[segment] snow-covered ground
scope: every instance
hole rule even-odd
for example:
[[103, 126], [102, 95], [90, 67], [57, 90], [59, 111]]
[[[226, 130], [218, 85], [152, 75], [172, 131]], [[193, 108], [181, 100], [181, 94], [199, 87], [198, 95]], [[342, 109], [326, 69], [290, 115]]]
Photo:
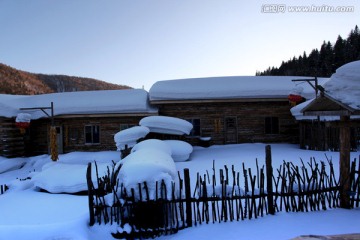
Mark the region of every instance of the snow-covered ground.
[[[103, 164], [120, 161], [120, 152], [105, 152], [87, 153], [75, 152], [59, 156], [59, 162], [53, 163], [48, 155], [29, 158], [4, 159], [0, 157], [0, 184], [8, 184], [11, 188], [0, 197], [0, 240], [17, 239], [111, 239], [110, 231], [116, 231], [117, 226], [100, 226], [88, 227], [88, 200], [86, 196], [78, 196], [66, 194], [50, 194], [37, 191], [36, 187], [40, 179], [44, 180], [44, 176], [40, 177], [42, 172], [57, 163], [61, 177], [54, 175], [54, 181], [51, 186], [57, 185], [57, 190], [72, 181], [78, 186], [82, 186], [81, 181], [85, 181], [85, 171], [87, 163], [95, 160]], [[351, 210], [337, 209], [306, 213], [278, 213], [274, 216], [266, 216], [262, 218], [229, 223], [205, 224], [180, 231], [174, 235], [161, 237], [160, 239], [275, 239], [290, 239], [300, 235], [319, 234], [327, 235], [360, 232], [360, 208]], [[259, 165], [263, 165], [265, 161], [265, 144], [245, 144], [218, 146], [214, 146], [207, 148], [195, 147], [189, 161], [175, 163], [177, 170], [182, 171], [183, 168], [189, 168], [191, 176], [195, 176], [196, 172], [204, 173], [212, 169], [214, 160], [217, 168], [234, 165], [237, 170], [241, 170], [241, 165], [244, 161], [247, 167], [255, 168], [255, 159], [258, 159]], [[307, 162], [312, 157], [318, 160], [326, 161], [326, 158], [332, 159], [337, 172], [338, 169], [339, 152], [321, 152], [302, 150], [296, 145], [286, 144], [272, 144], [273, 167], [277, 168], [283, 160], [291, 161], [295, 164], [300, 164], [300, 158]], [[351, 158], [359, 159], [360, 151], [351, 153]], [[25, 179], [31, 175], [32, 180]], [[46, 176], [51, 177], [54, 172]], [[81, 171], [81, 165], [85, 166]], [[74, 165], [73, 170], [70, 165]]]

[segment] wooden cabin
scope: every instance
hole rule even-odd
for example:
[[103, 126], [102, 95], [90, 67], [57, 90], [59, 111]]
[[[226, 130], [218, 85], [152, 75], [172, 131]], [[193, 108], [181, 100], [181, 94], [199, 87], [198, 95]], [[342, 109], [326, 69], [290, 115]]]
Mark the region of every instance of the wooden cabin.
[[[5, 106], [12, 111], [5, 117], [0, 118], [0, 139], [2, 143], [11, 141], [11, 144], [1, 144], [0, 155], [9, 157], [38, 155], [49, 153], [49, 146], [50, 138], [49, 134], [51, 125], [56, 127], [58, 153], [65, 153], [75, 151], [93, 151], [116, 150], [116, 148], [113, 136], [119, 131], [138, 124], [141, 119], [146, 116], [157, 115], [158, 113], [157, 109], [149, 105], [148, 94], [145, 90], [135, 89], [133, 90], [122, 90], [75, 92], [59, 93], [29, 96], [12, 96], [11, 106]], [[28, 127], [22, 134], [15, 124], [15, 116], [21, 112], [31, 113], [33, 119]], [[49, 107], [53, 102], [53, 117]]]
[[[268, 76], [264, 77], [221, 77], [160, 81], [155, 83], [149, 91], [150, 103], [159, 108], [159, 115], [171, 116], [189, 120], [195, 126], [192, 133], [187, 140], [193, 144], [203, 145], [205, 141], [211, 141], [211, 144], [228, 144], [262, 142], [273, 143], [278, 142], [297, 143], [299, 138], [298, 124], [290, 112], [291, 106], [288, 99], [289, 94], [296, 86], [291, 80], [297, 77], [277, 77]], [[314, 91], [305, 85], [301, 93], [307, 98], [314, 97]]]

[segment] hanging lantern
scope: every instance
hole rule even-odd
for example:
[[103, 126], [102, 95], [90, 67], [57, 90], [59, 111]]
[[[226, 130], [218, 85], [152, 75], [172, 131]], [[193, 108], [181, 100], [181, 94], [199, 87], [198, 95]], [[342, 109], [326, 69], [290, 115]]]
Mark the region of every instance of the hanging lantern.
[[291, 104], [291, 105], [295, 106], [300, 103], [304, 101], [304, 98], [302, 96], [293, 94], [290, 94], [288, 97], [288, 99]]
[[27, 128], [29, 128], [31, 119], [31, 115], [26, 113], [19, 113], [16, 118], [15, 122], [16, 128], [17, 126], [20, 130], [21, 134], [23, 134], [25, 133]]

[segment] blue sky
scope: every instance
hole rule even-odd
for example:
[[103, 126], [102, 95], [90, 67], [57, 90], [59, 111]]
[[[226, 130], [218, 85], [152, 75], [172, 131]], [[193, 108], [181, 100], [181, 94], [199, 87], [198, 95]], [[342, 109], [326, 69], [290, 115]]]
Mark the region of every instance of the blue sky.
[[[271, 66], [279, 66], [283, 61], [320, 47], [324, 39], [334, 42], [339, 34], [345, 38], [354, 27], [360, 23], [360, 2], [353, 0], [336, 1], [332, 0], [293, 1], [289, 0], [276, 1], [262, 0], [251, 1], [231, 0], [56, 0], [0, 0], [0, 23], [1, 27], [0, 48], [0, 62], [25, 71], [49, 74], [61, 74], [94, 78], [114, 83], [123, 84], [136, 88], [149, 89], [153, 83], [159, 80], [216, 76], [255, 75], [256, 70], [262, 71]], [[344, 6], [354, 6], [354, 12], [288, 12], [288, 6], [325, 6], [333, 7]], [[280, 13], [265, 13], [261, 10], [270, 5], [282, 4], [286, 6], [285, 11]]]

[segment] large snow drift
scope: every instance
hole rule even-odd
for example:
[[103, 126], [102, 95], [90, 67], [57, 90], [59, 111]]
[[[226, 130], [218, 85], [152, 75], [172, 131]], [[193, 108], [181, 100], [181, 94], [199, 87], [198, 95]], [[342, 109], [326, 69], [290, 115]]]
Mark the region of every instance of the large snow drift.
[[[134, 187], [135, 193], [135, 197], [139, 198], [139, 191], [138, 184], [146, 182], [149, 190], [149, 195], [150, 199], [154, 199], [156, 191], [156, 182], [158, 182], [158, 187], [160, 187], [163, 179], [168, 189], [167, 193], [171, 196], [171, 189], [172, 183], [175, 179], [177, 173], [175, 164], [173, 160], [170, 155], [160, 150], [149, 148], [144, 148], [130, 154], [126, 158], [121, 161], [122, 166], [119, 172], [118, 178], [120, 183], [126, 188], [129, 194], [131, 194], [130, 189]], [[146, 196], [146, 192], [142, 192], [142, 196]]]
[[193, 127], [191, 123], [185, 120], [179, 118], [163, 116], [150, 116], [142, 119], [141, 119], [139, 124], [142, 126], [145, 126], [149, 128], [151, 132], [166, 134], [181, 135], [187, 134], [188, 135], [191, 131]]
[[[47, 191], [51, 193], [75, 193], [84, 191], [88, 190], [86, 179], [86, 175], [87, 165], [81, 164], [66, 164], [58, 162], [45, 164], [42, 171], [33, 175], [31, 180], [34, 186]], [[99, 177], [101, 177], [105, 175], [108, 167], [111, 168], [111, 163], [107, 164], [97, 164]], [[97, 188], [97, 178], [95, 164], [92, 167], [92, 180], [95, 188]]]

